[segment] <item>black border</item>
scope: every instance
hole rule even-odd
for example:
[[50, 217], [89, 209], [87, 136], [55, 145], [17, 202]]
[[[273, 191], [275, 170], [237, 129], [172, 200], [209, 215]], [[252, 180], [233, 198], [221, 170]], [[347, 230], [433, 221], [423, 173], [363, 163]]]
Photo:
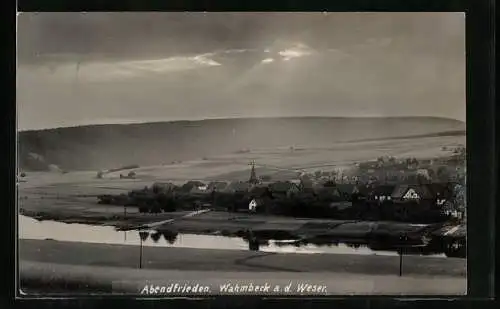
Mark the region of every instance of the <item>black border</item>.
[[[485, 300], [495, 295], [499, 285], [493, 287], [495, 255], [495, 217], [497, 170], [498, 149], [495, 142], [495, 127], [496, 113], [494, 101], [494, 0], [447, 0], [396, 1], [354, 0], [342, 2], [322, 1], [279, 1], [267, 2], [247, 1], [239, 3], [235, 1], [153, 1], [135, 0], [109, 1], [89, 0], [80, 2], [64, 0], [18, 0], [18, 11], [43, 11], [47, 12], [78, 11], [282, 11], [389, 11], [397, 12], [412, 11], [447, 11], [466, 12], [467, 70], [467, 105], [468, 193], [469, 205], [468, 218], [468, 280], [469, 292], [467, 297], [451, 299], [410, 301], [402, 299], [375, 297], [355, 297], [315, 298], [297, 297], [285, 299], [266, 299], [259, 297], [218, 297], [202, 301], [185, 299], [150, 301], [145, 302], [121, 297], [67, 299], [63, 301], [47, 299], [39, 301], [25, 299], [14, 302], [21, 307], [48, 306], [60, 305], [73, 307], [85, 305], [95, 307], [114, 305], [147, 305], [155, 308], [164, 305], [214, 306], [219, 307], [251, 307], [282, 304], [316, 308], [330, 306], [384, 308], [389, 306], [406, 307], [410, 306], [449, 305], [456, 307], [471, 306], [480, 308], [492, 303]], [[10, 247], [3, 250], [9, 253], [8, 263], [3, 263], [5, 274], [12, 274], [7, 283], [9, 302], [2, 302], [5, 308], [11, 307], [15, 293], [14, 284], [16, 254], [14, 249], [15, 191], [15, 92], [10, 101], [0, 106], [5, 107], [2, 132], [3, 141], [9, 141], [9, 146], [2, 148], [9, 150], [1, 160], [3, 171], [3, 188], [7, 188], [8, 204], [3, 206], [8, 209], [7, 223], [1, 226], [9, 232], [1, 234], [8, 237], [5, 243]], [[15, 70], [15, 15], [11, 13], [6, 20], [11, 21], [9, 30], [7, 63], [8, 81], [14, 84]]]

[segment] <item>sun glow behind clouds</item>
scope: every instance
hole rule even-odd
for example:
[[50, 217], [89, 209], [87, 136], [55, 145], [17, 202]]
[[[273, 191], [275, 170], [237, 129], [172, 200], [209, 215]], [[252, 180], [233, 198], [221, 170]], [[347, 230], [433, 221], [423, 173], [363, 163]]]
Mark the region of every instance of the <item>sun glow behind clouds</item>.
[[297, 58], [311, 55], [313, 52], [313, 50], [304, 44], [298, 43], [291, 47], [280, 51], [279, 50], [278, 54], [283, 57], [283, 60], [287, 61], [294, 58]]

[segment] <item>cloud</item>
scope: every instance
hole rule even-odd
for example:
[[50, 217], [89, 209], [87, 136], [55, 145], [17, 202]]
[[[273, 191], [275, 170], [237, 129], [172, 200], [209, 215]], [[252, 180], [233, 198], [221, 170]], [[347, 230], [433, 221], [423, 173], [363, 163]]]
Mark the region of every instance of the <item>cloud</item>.
[[58, 80], [71, 77], [78, 78], [79, 81], [96, 82], [102, 82], [119, 80], [137, 77], [147, 76], [153, 74], [166, 74], [211, 67], [222, 65], [210, 58], [211, 53], [193, 56], [178, 56], [160, 59], [121, 61], [76, 61], [72, 63], [68, 63], [55, 66], [53, 65], [49, 67], [50, 71], [54, 74], [49, 74], [50, 78]]
[[287, 61], [294, 58], [297, 58], [311, 55], [314, 51], [310, 48], [303, 44], [299, 43], [289, 48], [287, 48], [278, 52], [279, 55], [282, 56], [283, 60]]

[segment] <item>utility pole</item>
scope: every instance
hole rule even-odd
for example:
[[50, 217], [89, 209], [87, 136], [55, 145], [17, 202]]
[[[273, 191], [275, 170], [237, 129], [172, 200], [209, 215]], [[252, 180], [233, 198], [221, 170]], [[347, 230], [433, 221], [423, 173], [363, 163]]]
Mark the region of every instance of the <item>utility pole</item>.
[[408, 237], [406, 233], [404, 233], [400, 236], [400, 240], [399, 253], [400, 260], [399, 258], [399, 274], [400, 278], [402, 276], [403, 258], [403, 248], [407, 245]]
[[399, 263], [399, 274], [400, 278], [402, 276], [402, 272], [403, 258], [403, 249], [401, 246], [399, 249], [399, 258], [400, 256]]
[[143, 241], [144, 241], [148, 238], [149, 234], [148, 232], [144, 231], [139, 231], [140, 241], [140, 247], [139, 264], [139, 268], [142, 268], [142, 264], [143, 246]]

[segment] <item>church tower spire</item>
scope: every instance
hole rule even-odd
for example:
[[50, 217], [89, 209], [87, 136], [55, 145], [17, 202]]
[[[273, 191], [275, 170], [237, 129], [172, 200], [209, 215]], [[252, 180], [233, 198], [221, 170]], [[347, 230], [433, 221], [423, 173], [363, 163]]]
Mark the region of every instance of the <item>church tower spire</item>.
[[249, 164], [251, 167], [251, 172], [250, 177], [248, 182], [251, 184], [256, 184], [258, 183], [258, 179], [256, 175], [255, 168], [255, 162], [253, 159]]

